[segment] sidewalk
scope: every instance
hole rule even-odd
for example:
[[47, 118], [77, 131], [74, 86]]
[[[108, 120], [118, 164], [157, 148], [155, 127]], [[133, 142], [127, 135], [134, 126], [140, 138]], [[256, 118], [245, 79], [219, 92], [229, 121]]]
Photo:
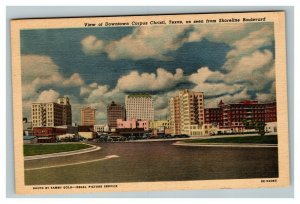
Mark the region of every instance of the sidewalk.
[[43, 159], [57, 157], [68, 156], [73, 155], [86, 153], [96, 151], [101, 149], [102, 148], [94, 145], [88, 144], [86, 144], [92, 146], [89, 148], [79, 150], [64, 152], [48, 154], [39, 155], [29, 156], [25, 156], [24, 159], [26, 161], [39, 159]]

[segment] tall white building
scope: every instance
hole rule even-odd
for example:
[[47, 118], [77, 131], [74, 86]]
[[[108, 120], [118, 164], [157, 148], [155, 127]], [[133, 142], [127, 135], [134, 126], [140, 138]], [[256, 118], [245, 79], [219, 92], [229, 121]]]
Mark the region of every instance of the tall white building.
[[67, 97], [63, 97], [58, 99], [57, 103], [53, 102], [45, 103], [32, 103], [31, 114], [32, 112], [32, 127], [51, 127], [63, 125], [71, 125], [72, 123], [72, 116], [71, 105], [68, 98]]
[[153, 100], [150, 94], [130, 94], [125, 97], [126, 118], [126, 120], [136, 119], [137, 120], [144, 120], [153, 121], [154, 119], [154, 109]]
[[171, 98], [169, 103], [170, 107], [170, 121], [173, 134], [186, 134], [191, 135], [191, 129], [195, 127], [195, 125], [201, 128], [204, 123], [204, 96], [203, 92], [196, 92], [190, 91], [186, 89], [179, 92], [179, 95]]
[[194, 92], [187, 90], [179, 91], [180, 116], [180, 121], [181, 125], [180, 129], [182, 134], [190, 134], [191, 126], [193, 125], [197, 125], [201, 127], [204, 123], [204, 96], [203, 92]]

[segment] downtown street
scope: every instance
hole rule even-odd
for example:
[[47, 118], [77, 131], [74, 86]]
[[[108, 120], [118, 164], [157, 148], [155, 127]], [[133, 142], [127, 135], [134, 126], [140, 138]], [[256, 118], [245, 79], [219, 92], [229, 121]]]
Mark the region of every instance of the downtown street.
[[278, 177], [278, 151], [277, 147], [260, 147], [256, 148], [252, 147], [211, 147], [199, 146], [193, 147], [173, 145], [175, 141], [149, 141], [145, 142], [127, 142], [105, 143], [92, 143], [102, 148], [92, 152], [68, 156], [25, 161], [25, 185], [73, 184], [104, 183], [137, 182], [166, 181], [202, 180], [225, 179], [262, 178], [273, 178]]

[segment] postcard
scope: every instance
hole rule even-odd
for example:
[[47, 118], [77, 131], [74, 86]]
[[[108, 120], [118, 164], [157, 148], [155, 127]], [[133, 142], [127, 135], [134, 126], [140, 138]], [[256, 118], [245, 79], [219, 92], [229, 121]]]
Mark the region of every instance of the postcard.
[[289, 163], [285, 28], [285, 13], [280, 11], [269, 12], [217, 13], [197, 14], [96, 17], [25, 19], [15, 19], [11, 21], [11, 32], [15, 170], [16, 194], [41, 194], [183, 190], [289, 187]]

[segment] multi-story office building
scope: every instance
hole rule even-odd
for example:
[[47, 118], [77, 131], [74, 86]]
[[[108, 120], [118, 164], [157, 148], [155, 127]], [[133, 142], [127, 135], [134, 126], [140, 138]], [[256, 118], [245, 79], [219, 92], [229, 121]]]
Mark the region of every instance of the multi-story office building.
[[69, 100], [67, 97], [63, 97], [58, 99], [57, 103], [53, 102], [47, 103], [32, 103], [32, 112], [31, 110], [32, 116], [32, 127], [50, 127], [62, 125], [71, 125], [72, 123], [72, 114], [71, 105]]
[[136, 119], [137, 120], [146, 120], [150, 121], [154, 120], [154, 109], [153, 100], [150, 94], [130, 94], [125, 97], [126, 116], [126, 120]]
[[84, 126], [94, 126], [95, 124], [95, 119], [96, 109], [93, 108], [89, 106], [82, 108], [81, 111], [81, 125]]
[[190, 134], [191, 125], [198, 125], [201, 127], [204, 123], [204, 96], [203, 92], [193, 92], [188, 90], [184, 90], [179, 92], [180, 113], [180, 117], [181, 133], [184, 134]]
[[111, 128], [116, 128], [117, 126], [117, 119], [120, 119], [125, 120], [125, 109], [122, 105], [116, 104], [113, 100], [111, 104], [107, 106], [107, 118], [108, 126]]
[[[204, 123], [204, 96], [203, 92], [194, 92], [186, 89], [178, 93], [180, 94], [176, 97], [172, 97], [170, 100], [170, 113], [171, 125], [173, 129], [173, 134], [190, 134], [191, 130], [191, 126], [198, 125], [200, 128]], [[178, 126], [180, 126], [180, 131], [178, 127]]]
[[66, 125], [72, 125], [72, 112], [69, 98], [67, 97], [60, 97], [59, 99], [58, 97], [57, 103], [62, 106], [62, 116], [63, 124]]

